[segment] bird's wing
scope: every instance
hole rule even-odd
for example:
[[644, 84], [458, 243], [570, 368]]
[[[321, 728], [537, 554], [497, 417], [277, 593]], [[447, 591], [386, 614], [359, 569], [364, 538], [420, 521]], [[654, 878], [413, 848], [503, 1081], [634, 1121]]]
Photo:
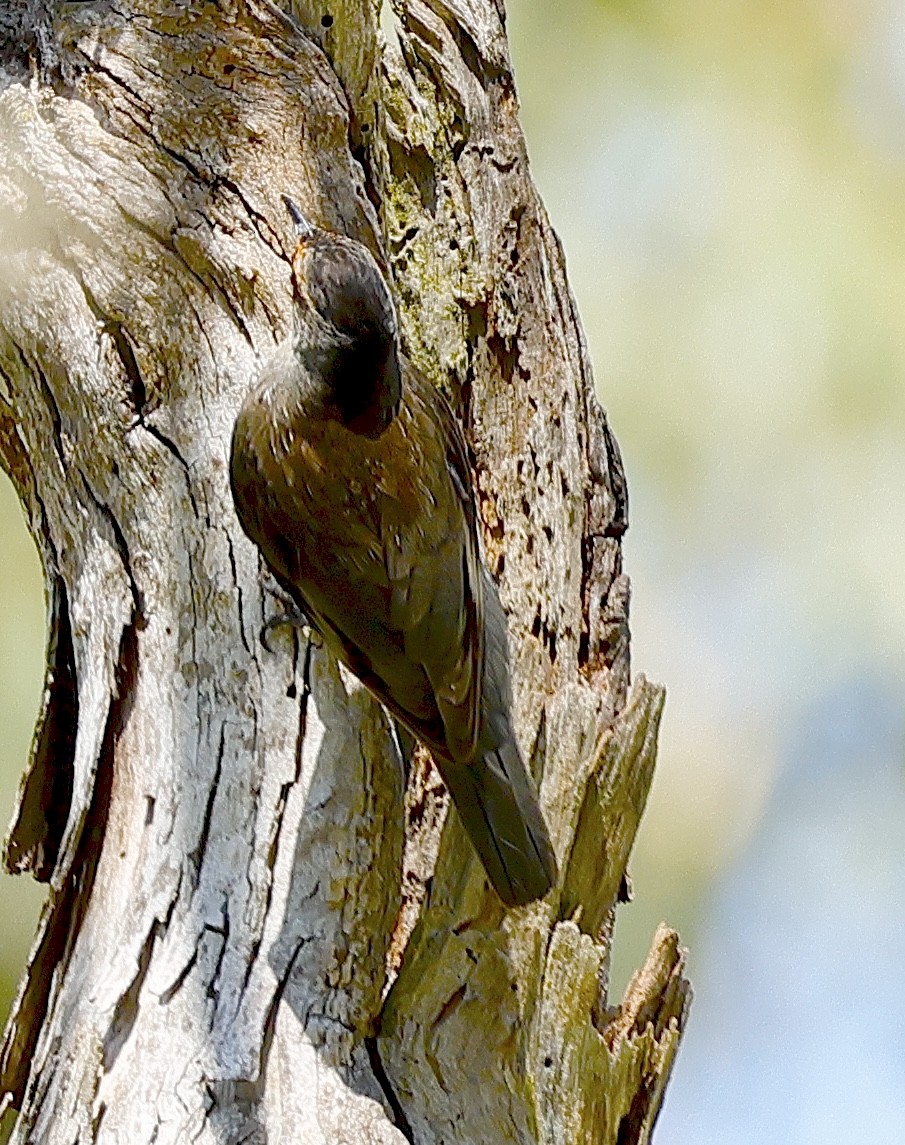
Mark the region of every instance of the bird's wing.
[[[398, 530], [384, 528], [382, 540], [390, 593], [390, 625], [402, 632], [406, 657], [424, 666], [444, 725], [446, 754], [456, 761], [473, 757], [479, 730], [483, 654], [482, 578], [470, 468], [461, 427], [443, 397], [409, 369], [405, 381], [412, 413], [410, 453], [413, 473], [430, 482], [429, 502], [413, 520], [402, 520]], [[396, 515], [390, 510], [381, 515], [384, 525]]]
[[[326, 584], [316, 604], [344, 643], [346, 661], [399, 719], [442, 759], [472, 759], [479, 735], [483, 646], [480, 560], [469, 469], [462, 431], [444, 399], [405, 362], [404, 400], [397, 418], [375, 442], [353, 441], [345, 445], [369, 457], [370, 522], [376, 534], [366, 554], [361, 545], [344, 564], [345, 592], [336, 592], [335, 582]], [[370, 666], [370, 676], [354, 668], [363, 658]], [[324, 548], [338, 544], [335, 534], [324, 537]]]
[[257, 436], [262, 419], [239, 419], [235, 430], [232, 469], [234, 495], [244, 526], [279, 579], [323, 633], [329, 645], [394, 714], [441, 757], [456, 760], [472, 758], [478, 737], [483, 656], [482, 580], [470, 473], [462, 431], [445, 401], [404, 362], [406, 397], [398, 415], [376, 440], [354, 434], [334, 420], [318, 419], [296, 424], [292, 437], [284, 440]]

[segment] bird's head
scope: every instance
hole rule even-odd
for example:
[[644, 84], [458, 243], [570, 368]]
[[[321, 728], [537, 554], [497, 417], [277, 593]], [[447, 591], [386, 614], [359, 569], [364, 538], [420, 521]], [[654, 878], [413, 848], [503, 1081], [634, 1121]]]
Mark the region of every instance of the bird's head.
[[386, 282], [370, 251], [357, 241], [313, 225], [289, 197], [282, 196], [295, 228], [298, 241], [292, 259], [296, 354], [329, 390], [341, 420], [355, 431], [377, 437], [395, 416], [401, 396], [395, 308]]

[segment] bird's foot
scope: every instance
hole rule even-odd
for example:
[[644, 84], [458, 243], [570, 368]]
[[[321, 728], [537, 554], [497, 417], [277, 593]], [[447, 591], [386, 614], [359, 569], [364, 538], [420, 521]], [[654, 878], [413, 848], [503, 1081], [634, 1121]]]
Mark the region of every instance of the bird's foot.
[[305, 637], [310, 639], [315, 634], [310, 619], [304, 611], [292, 602], [290, 606], [276, 613], [265, 622], [260, 631], [260, 641], [265, 650], [272, 653], [274, 651], [269, 638], [273, 632], [281, 627], [288, 626], [302, 633]]
[[269, 574], [265, 573], [260, 577], [266, 595], [274, 598], [279, 608], [262, 626], [259, 636], [261, 644], [269, 653], [274, 651], [270, 641], [271, 634], [281, 627], [288, 626], [301, 633], [307, 639], [317, 638], [316, 632], [310, 618], [301, 606]]

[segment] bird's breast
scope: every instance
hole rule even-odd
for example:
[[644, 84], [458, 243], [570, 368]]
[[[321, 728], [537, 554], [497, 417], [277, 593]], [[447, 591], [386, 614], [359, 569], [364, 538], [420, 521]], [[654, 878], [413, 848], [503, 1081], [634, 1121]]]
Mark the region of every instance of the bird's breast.
[[271, 482], [282, 486], [286, 494], [305, 515], [323, 523], [326, 533], [341, 543], [344, 536], [337, 517], [369, 523], [376, 536], [410, 529], [436, 513], [449, 480], [436, 428], [403, 403], [397, 416], [380, 436], [373, 439], [353, 432], [337, 420], [297, 415], [293, 420], [275, 424], [269, 442], [262, 443]]

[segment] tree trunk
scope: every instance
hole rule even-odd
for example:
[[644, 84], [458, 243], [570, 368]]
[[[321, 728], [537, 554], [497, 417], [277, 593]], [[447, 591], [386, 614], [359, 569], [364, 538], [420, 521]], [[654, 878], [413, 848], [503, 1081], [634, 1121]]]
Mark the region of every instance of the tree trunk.
[[[628, 583], [620, 568], [627, 496], [617, 448], [599, 408], [559, 245], [529, 178], [499, 0], [398, 0], [382, 14], [371, 0], [298, 1], [285, 12], [267, 0], [127, 0], [82, 4], [19, 0], [0, 21], [0, 458], [17, 486], [47, 573], [50, 633], [45, 700], [5, 855], [8, 867], [50, 881], [50, 895], [2, 1050], [2, 1089], [19, 1111], [15, 1142], [205, 1142], [634, 1143], [649, 1139], [691, 997], [675, 934], [662, 928], [620, 1007], [607, 1004], [609, 941], [627, 861], [652, 775], [663, 692], [639, 677], [629, 691]], [[511, 620], [517, 731], [538, 776], [562, 871], [561, 886], [542, 903], [507, 913], [487, 886], [479, 865], [426, 760], [360, 685], [312, 640], [281, 632], [265, 650], [258, 632], [275, 607], [232, 508], [226, 464], [234, 414], [260, 363], [288, 333], [290, 225], [279, 200], [288, 191], [317, 222], [366, 241], [390, 274], [408, 355], [456, 405], [472, 444], [485, 550]]]

